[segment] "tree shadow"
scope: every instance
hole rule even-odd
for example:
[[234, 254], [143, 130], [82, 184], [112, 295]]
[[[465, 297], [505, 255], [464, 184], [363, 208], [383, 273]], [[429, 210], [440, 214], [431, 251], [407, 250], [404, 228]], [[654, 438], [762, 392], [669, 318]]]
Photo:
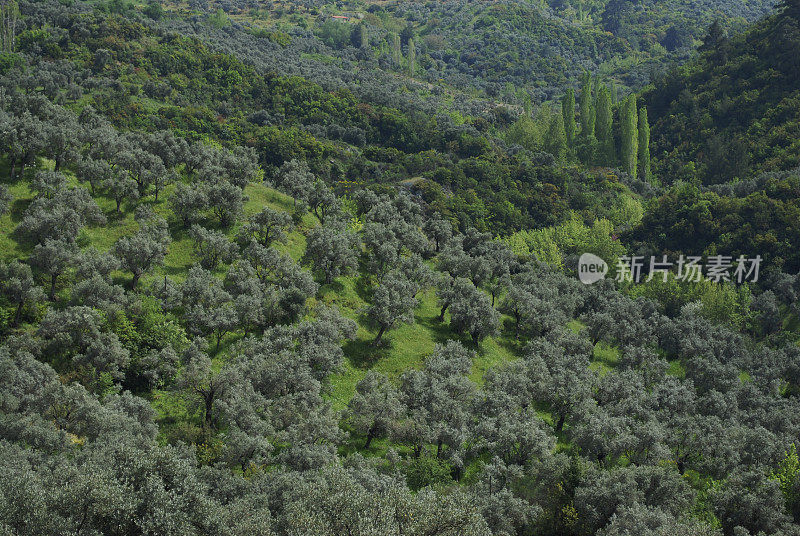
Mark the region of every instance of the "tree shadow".
[[121, 209], [119, 212], [114, 207], [109, 211], [105, 212], [105, 216], [108, 223], [113, 223], [111, 222], [117, 223], [126, 219], [126, 211]]
[[129, 292], [132, 280], [132, 276], [129, 272], [120, 270], [121, 271], [116, 271], [112, 274], [111, 279], [113, 284], [118, 285], [124, 287]]
[[509, 332], [503, 331], [500, 335], [496, 336], [495, 340], [497, 344], [514, 355], [520, 355], [526, 344], [526, 341], [522, 338], [517, 339], [514, 335], [513, 329]]
[[166, 275], [173, 276], [185, 275], [188, 269], [195, 265], [193, 264], [188, 267], [180, 266], [170, 266], [164, 265], [160, 267]]
[[22, 220], [25, 212], [33, 201], [33, 199], [26, 199], [19, 198], [12, 201], [10, 208], [9, 213], [13, 222], [18, 223]]
[[344, 284], [337, 279], [335, 279], [329, 283], [319, 282], [320, 284], [318, 292], [318, 296], [322, 297], [326, 296], [330, 293], [341, 294], [345, 289]]
[[21, 252], [28, 256], [33, 251], [35, 246], [37, 243], [35, 237], [31, 236], [27, 233], [18, 225], [7, 235], [16, 242]]
[[450, 340], [461, 340], [461, 336], [453, 331], [446, 321], [439, 321], [438, 316], [423, 316], [420, 314], [416, 314], [415, 317], [416, 323], [427, 329], [431, 333], [433, 338], [436, 343], [444, 343]]
[[359, 369], [368, 370], [374, 366], [379, 361], [387, 356], [388, 345], [385, 343], [379, 346], [374, 346], [372, 339], [362, 340], [364, 339], [357, 339], [346, 342], [343, 347], [345, 355], [349, 360], [352, 366]]
[[366, 278], [363, 274], [355, 279], [354, 289], [357, 295], [364, 301], [368, 303], [372, 301], [373, 294], [374, 292], [374, 288], [371, 283], [372, 283], [371, 278], [367, 277]]

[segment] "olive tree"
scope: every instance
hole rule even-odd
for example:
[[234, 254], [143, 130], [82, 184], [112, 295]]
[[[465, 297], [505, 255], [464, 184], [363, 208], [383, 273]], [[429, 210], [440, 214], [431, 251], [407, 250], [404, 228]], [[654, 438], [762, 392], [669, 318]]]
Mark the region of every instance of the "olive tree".
[[15, 310], [11, 323], [12, 327], [18, 326], [23, 310], [27, 306], [32, 306], [43, 301], [45, 297], [41, 288], [36, 286], [30, 267], [18, 261], [13, 261], [9, 263], [0, 263], [0, 294], [14, 306]]
[[141, 276], [156, 266], [162, 263], [171, 240], [166, 221], [162, 218], [157, 217], [148, 221], [141, 223], [139, 230], [132, 235], [120, 238], [113, 246], [113, 253], [118, 258], [123, 269], [131, 272], [133, 276], [130, 288], [135, 289]]
[[385, 333], [401, 323], [408, 323], [414, 321], [413, 313], [419, 301], [414, 297], [415, 292], [414, 287], [404, 276], [395, 272], [390, 272], [379, 281], [373, 293], [372, 303], [366, 310], [366, 316], [369, 322], [378, 328], [377, 334], [372, 344], [376, 346], [380, 344]]
[[366, 441], [363, 448], [368, 449], [374, 439], [385, 435], [404, 412], [404, 407], [400, 401], [398, 392], [386, 376], [374, 371], [370, 371], [357, 383], [355, 393], [348, 405], [346, 419], [356, 432], [366, 436]]
[[238, 251], [236, 244], [230, 242], [226, 235], [219, 231], [207, 229], [199, 225], [194, 224], [190, 229], [189, 234], [193, 241], [195, 255], [197, 256], [202, 267], [209, 270], [213, 270], [222, 262], [230, 262], [235, 256]]
[[311, 265], [315, 270], [323, 275], [324, 282], [329, 285], [335, 277], [349, 273], [358, 267], [358, 248], [360, 244], [358, 236], [350, 229], [344, 221], [329, 221], [328, 224], [314, 228], [308, 235], [306, 250], [301, 262], [305, 265]]

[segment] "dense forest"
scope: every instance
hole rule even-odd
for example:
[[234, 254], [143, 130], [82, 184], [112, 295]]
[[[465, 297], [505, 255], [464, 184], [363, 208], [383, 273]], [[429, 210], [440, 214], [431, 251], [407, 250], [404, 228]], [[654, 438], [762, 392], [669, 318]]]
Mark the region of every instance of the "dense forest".
[[[408, 535], [695, 536], [800, 535], [800, 70], [800, 3], [583, 0], [476, 2], [267, 2], [245, 1], [5, 0], [0, 7], [0, 472], [0, 530], [7, 535]], [[590, 286], [578, 277], [585, 253], [607, 264], [608, 275]], [[761, 271], [735, 272], [737, 261], [756, 258]], [[683, 258], [704, 264], [708, 271], [691, 277]]]

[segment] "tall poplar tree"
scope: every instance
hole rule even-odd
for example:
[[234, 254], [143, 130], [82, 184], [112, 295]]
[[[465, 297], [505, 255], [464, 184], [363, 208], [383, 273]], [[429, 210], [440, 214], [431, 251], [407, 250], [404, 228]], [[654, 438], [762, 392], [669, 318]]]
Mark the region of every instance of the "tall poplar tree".
[[401, 46], [401, 41], [399, 35], [396, 33], [392, 33], [389, 38], [390, 42], [391, 56], [392, 62], [395, 69], [399, 68], [401, 61], [402, 57]]
[[606, 85], [602, 85], [598, 90], [597, 103], [596, 134], [599, 146], [599, 164], [603, 165], [612, 166], [616, 164], [616, 153], [613, 132], [613, 120], [610, 91]]
[[647, 108], [643, 105], [639, 112], [639, 145], [638, 149], [639, 153], [639, 175], [642, 180], [647, 181], [651, 179], [650, 144], [650, 129]]
[[635, 95], [631, 95], [621, 103], [620, 111], [621, 155], [623, 168], [631, 177], [635, 179], [637, 175], [638, 165], [638, 144], [639, 140], [636, 101]]
[[408, 44], [407, 56], [408, 64], [407, 66], [409, 75], [413, 77], [416, 69], [416, 55], [415, 44], [413, 39], [409, 39]]
[[9, 2], [3, 2], [0, 6], [0, 49], [4, 52], [14, 52], [16, 45], [17, 26], [19, 21], [20, 13], [18, 5], [16, 1], [13, 0]]
[[585, 144], [588, 143], [591, 137], [595, 136], [595, 122], [596, 114], [594, 106], [594, 102], [592, 96], [592, 82], [590, 73], [585, 71], [583, 77], [580, 98], [579, 102], [581, 127], [581, 136]]
[[563, 160], [566, 155], [567, 144], [563, 116], [557, 113], [554, 113], [547, 131], [544, 142], [544, 150], [552, 155], [558, 160]]
[[569, 148], [573, 146], [575, 139], [576, 130], [577, 130], [575, 118], [575, 94], [573, 89], [569, 88], [562, 99], [562, 111], [566, 142]]

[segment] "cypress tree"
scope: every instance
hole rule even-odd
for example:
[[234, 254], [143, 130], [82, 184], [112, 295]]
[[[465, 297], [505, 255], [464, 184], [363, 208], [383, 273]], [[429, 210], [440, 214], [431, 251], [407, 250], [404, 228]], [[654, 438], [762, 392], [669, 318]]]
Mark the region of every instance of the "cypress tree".
[[409, 39], [408, 44], [407, 58], [408, 60], [408, 67], [407, 65], [409, 75], [412, 76], [414, 75], [416, 67], [416, 55], [415, 44], [413, 39]]
[[14, 52], [16, 45], [17, 26], [19, 21], [20, 13], [18, 3], [12, 0], [11, 2], [4, 2], [0, 7], [0, 49], [4, 52]]
[[369, 47], [369, 43], [368, 34], [365, 24], [361, 23], [354, 27], [353, 31], [351, 33], [351, 43], [353, 47], [358, 48], [365, 50]]
[[396, 33], [392, 33], [390, 37], [390, 41], [391, 55], [392, 62], [395, 68], [400, 67], [402, 55], [401, 50], [401, 43], [399, 35]]
[[581, 92], [579, 104], [580, 109], [581, 131], [581, 136], [585, 144], [588, 143], [590, 139], [595, 133], [595, 117], [596, 119], [594, 104], [592, 97], [592, 84], [590, 72], [585, 71], [583, 76]]
[[597, 97], [596, 120], [596, 132], [599, 148], [599, 164], [603, 165], [612, 166], [616, 164], [616, 153], [613, 132], [613, 120], [610, 91], [606, 85], [602, 85], [599, 89]]
[[636, 100], [635, 95], [632, 95], [622, 103], [620, 111], [622, 163], [624, 169], [631, 177], [635, 179], [637, 175], [638, 165], [638, 145], [639, 139]]
[[573, 89], [569, 88], [562, 99], [562, 111], [566, 142], [569, 147], [572, 147], [575, 139], [576, 130], [577, 130], [575, 118], [575, 94]]
[[544, 150], [552, 155], [558, 160], [563, 160], [566, 154], [567, 148], [566, 135], [564, 125], [563, 114], [554, 113], [548, 128], [544, 142]]
[[650, 130], [647, 109], [644, 105], [639, 112], [639, 160], [639, 175], [642, 180], [647, 181], [651, 180], [650, 146]]

